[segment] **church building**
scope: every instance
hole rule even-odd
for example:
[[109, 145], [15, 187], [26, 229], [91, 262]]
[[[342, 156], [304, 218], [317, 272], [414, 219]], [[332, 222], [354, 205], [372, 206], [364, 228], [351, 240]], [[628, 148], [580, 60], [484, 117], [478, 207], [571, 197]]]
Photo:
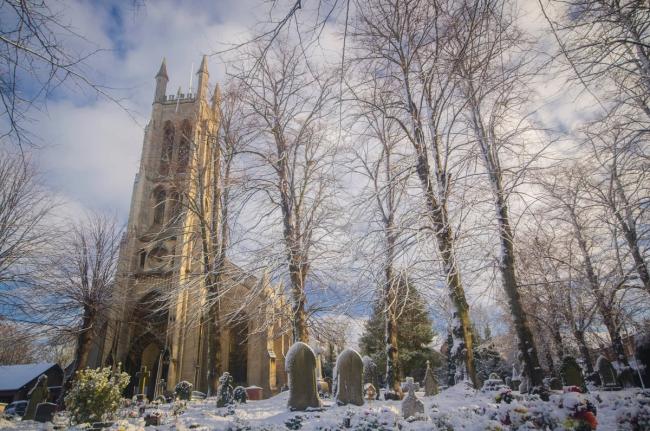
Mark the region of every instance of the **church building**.
[[[197, 73], [197, 91], [167, 95], [168, 74], [164, 59], [157, 74], [151, 118], [145, 130], [140, 166], [134, 184], [127, 230], [121, 246], [112, 313], [91, 356], [90, 364], [95, 366], [120, 364], [132, 376], [128, 395], [135, 393], [140, 376], [146, 374], [145, 391], [149, 398], [172, 391], [177, 383], [184, 380], [193, 384], [195, 390], [208, 392], [208, 329], [205, 321], [207, 294], [202, 273], [203, 267], [196, 212], [188, 211], [186, 199], [196, 195], [197, 174], [206, 185], [215, 183], [214, 146], [219, 145], [220, 109], [221, 98], [218, 84], [209, 95], [207, 59], [205, 55]], [[223, 293], [219, 298], [221, 337], [221, 372], [229, 371], [236, 385], [261, 387], [266, 398], [277, 392], [287, 383], [283, 359], [291, 343], [286, 313], [290, 308], [265, 275], [253, 276], [228, 261]], [[213, 207], [212, 193], [207, 193], [202, 202], [209, 212]]]

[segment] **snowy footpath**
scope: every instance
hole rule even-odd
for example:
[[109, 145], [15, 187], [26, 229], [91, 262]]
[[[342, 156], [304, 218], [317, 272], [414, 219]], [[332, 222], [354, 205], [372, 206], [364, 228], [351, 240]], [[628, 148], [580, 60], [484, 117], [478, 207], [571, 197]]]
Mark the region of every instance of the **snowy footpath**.
[[[432, 397], [424, 397], [422, 392], [417, 394], [425, 405], [425, 416], [407, 423], [401, 416], [401, 405], [399, 401], [371, 401], [362, 406], [336, 406], [333, 400], [323, 400], [323, 410], [307, 412], [291, 412], [287, 410], [288, 392], [263, 401], [252, 401], [226, 408], [217, 408], [215, 399], [170, 404], [147, 408], [143, 416], [154, 414], [159, 417], [160, 425], [146, 427], [149, 430], [252, 430], [303, 430], [307, 431], [362, 430], [505, 430], [590, 430], [650, 430], [650, 397], [638, 390], [611, 392], [595, 391], [586, 395], [570, 392], [553, 394], [548, 402], [522, 397], [517, 393], [479, 392], [457, 385]], [[121, 409], [117, 420], [110, 429], [132, 430], [145, 428], [145, 423], [135, 407]], [[0, 429], [25, 430], [65, 429], [64, 418], [59, 416], [54, 424], [0, 420]], [[502, 402], [497, 403], [498, 397], [503, 397]], [[73, 429], [85, 429], [81, 425]]]

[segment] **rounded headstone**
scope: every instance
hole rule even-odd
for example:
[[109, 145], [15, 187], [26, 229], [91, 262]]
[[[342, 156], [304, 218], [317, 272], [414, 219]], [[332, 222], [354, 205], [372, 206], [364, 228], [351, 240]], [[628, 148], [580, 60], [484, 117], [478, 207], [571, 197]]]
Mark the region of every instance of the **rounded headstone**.
[[287, 373], [289, 381], [289, 396], [288, 407], [292, 410], [298, 410], [303, 411], [310, 408], [320, 408], [321, 404], [317, 391], [316, 376], [316, 358], [312, 349], [306, 344], [302, 342], [296, 342], [288, 351], [285, 362], [285, 369]]
[[354, 349], [346, 348], [339, 356], [336, 363], [336, 367], [337, 373], [335, 377], [337, 381], [336, 403], [340, 405], [352, 404], [360, 406], [364, 404], [363, 395], [363, 384], [362, 380], [363, 372], [363, 362], [361, 357]]

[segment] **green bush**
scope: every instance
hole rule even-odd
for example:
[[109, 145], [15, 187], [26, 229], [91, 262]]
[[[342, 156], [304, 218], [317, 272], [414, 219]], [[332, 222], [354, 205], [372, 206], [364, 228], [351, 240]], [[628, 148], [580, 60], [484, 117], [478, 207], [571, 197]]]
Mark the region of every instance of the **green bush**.
[[130, 379], [128, 373], [113, 374], [110, 367], [77, 371], [72, 387], [65, 396], [66, 406], [74, 422], [79, 423], [100, 422], [111, 418], [119, 408], [122, 394]]

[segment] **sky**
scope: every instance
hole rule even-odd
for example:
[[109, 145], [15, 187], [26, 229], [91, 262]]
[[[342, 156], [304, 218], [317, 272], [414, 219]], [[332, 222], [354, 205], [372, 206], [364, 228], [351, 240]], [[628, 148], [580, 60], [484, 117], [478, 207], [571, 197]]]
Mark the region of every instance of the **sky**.
[[[65, 85], [51, 96], [44, 110], [35, 114], [30, 130], [42, 150], [38, 152], [39, 164], [46, 178], [47, 185], [65, 201], [64, 211], [73, 217], [86, 209], [113, 212], [122, 220], [126, 222], [134, 177], [138, 169], [144, 129], [149, 117], [154, 89], [154, 78], [162, 60], [166, 56], [169, 75], [168, 93], [175, 93], [178, 87], [188, 88], [192, 68], [196, 71], [203, 55], [224, 49], [228, 44], [247, 40], [257, 21], [254, 11], [260, 2], [252, 0], [220, 1], [150, 1], [138, 6], [128, 1], [91, 1], [75, 0], [58, 4], [64, 21], [89, 42], [73, 47], [80, 52], [102, 49], [87, 60], [87, 74], [97, 83], [109, 87], [109, 93], [120, 99], [120, 105], [101, 97], [86, 89]], [[225, 67], [216, 55], [209, 58], [210, 84], [224, 80]]]
[[[109, 88], [109, 93], [120, 100], [119, 104], [98, 96], [87, 89], [65, 85], [53, 93], [44, 109], [34, 115], [30, 130], [43, 150], [38, 153], [41, 168], [47, 179], [47, 185], [66, 202], [61, 211], [74, 217], [82, 214], [84, 209], [114, 212], [124, 223], [127, 217], [134, 177], [138, 168], [144, 129], [150, 114], [155, 75], [163, 57], [166, 57], [170, 80], [167, 93], [175, 93], [179, 86], [188, 89], [191, 71], [196, 70], [203, 54], [213, 54], [233, 44], [248, 40], [259, 27], [258, 23], [267, 18], [269, 2], [258, 0], [178, 1], [168, 0], [146, 1], [101, 1], [66, 0], [55, 4], [64, 23], [86, 39], [86, 43], [71, 42], [71, 47], [80, 53], [101, 50], [86, 60], [86, 73], [94, 82]], [[561, 85], [562, 80], [547, 76], [539, 85], [543, 88], [544, 98], [538, 115], [547, 123], [554, 123], [565, 131], [579, 121], [582, 114], [574, 95], [566, 94]], [[522, 9], [523, 26], [550, 48], [552, 41], [539, 12], [536, 0], [524, 0], [518, 3]], [[208, 57], [211, 85], [218, 81], [224, 83], [227, 66], [217, 54]], [[329, 53], [335, 56], [341, 35], [326, 30], [323, 45], [332, 48]]]
[[[112, 213], [125, 224], [127, 220], [134, 178], [138, 170], [144, 130], [150, 114], [156, 74], [162, 59], [166, 58], [169, 77], [168, 94], [174, 94], [179, 87], [186, 93], [192, 73], [196, 71], [203, 55], [214, 54], [234, 44], [249, 40], [260, 27], [258, 23], [267, 17], [270, 2], [262, 0], [217, 0], [205, 1], [141, 0], [105, 1], [66, 0], [55, 3], [63, 22], [86, 41], [72, 40], [69, 46], [77, 52], [84, 53], [100, 50], [86, 60], [85, 71], [94, 82], [107, 87], [110, 94], [119, 99], [119, 104], [100, 96], [86, 88], [64, 85], [52, 94], [43, 110], [33, 113], [30, 131], [41, 148], [36, 155], [47, 186], [65, 203], [59, 209], [62, 215], [80, 219], [87, 209]], [[563, 77], [546, 74], [537, 84], [539, 110], [536, 114], [543, 123], [557, 130], [569, 130], [590, 112], [589, 103], [579, 92], [567, 92]], [[539, 12], [537, 0], [521, 0], [518, 4], [522, 9], [522, 25], [537, 39], [542, 50], [552, 51], [553, 41]], [[224, 83], [228, 66], [220, 55], [210, 55], [208, 62], [211, 87], [217, 82]], [[328, 51], [326, 55], [339, 56], [340, 34], [327, 28], [322, 38], [322, 46]], [[274, 10], [276, 16], [283, 14], [282, 10]], [[280, 1], [278, 8], [287, 3]]]

